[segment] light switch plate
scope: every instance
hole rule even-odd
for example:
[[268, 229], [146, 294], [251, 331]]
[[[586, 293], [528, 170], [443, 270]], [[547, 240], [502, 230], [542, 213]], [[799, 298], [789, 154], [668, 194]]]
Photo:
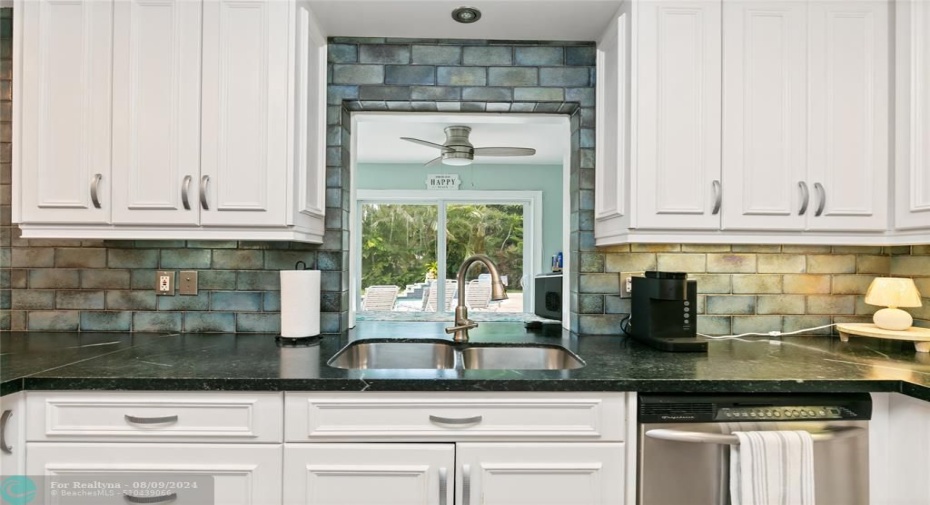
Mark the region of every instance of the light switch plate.
[[198, 271], [180, 271], [179, 292], [182, 295], [198, 295]]
[[173, 296], [175, 288], [175, 273], [172, 271], [157, 271], [155, 282], [155, 290], [157, 295], [162, 295]]

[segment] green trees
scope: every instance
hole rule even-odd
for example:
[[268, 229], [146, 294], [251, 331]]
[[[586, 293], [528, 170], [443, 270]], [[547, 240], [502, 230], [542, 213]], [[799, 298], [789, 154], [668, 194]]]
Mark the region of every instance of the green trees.
[[[438, 207], [434, 205], [367, 204], [362, 206], [362, 286], [394, 284], [402, 288], [406, 285], [424, 281], [430, 269], [437, 269]], [[508, 275], [511, 290], [520, 290], [519, 281], [523, 274], [523, 205], [483, 205], [449, 204], [446, 210], [447, 257], [445, 269], [447, 278], [454, 279], [460, 264], [467, 256], [478, 253], [486, 254], [496, 263], [502, 275]]]

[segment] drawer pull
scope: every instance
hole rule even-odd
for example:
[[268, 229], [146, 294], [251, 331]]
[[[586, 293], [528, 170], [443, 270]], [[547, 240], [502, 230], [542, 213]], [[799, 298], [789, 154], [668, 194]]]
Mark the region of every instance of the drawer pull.
[[161, 417], [142, 417], [132, 416], [127, 414], [125, 417], [126, 421], [135, 424], [154, 424], [173, 423], [178, 421], [178, 415], [165, 416]]
[[814, 184], [815, 191], [816, 189], [820, 197], [818, 207], [815, 213], [815, 217], [821, 216], [823, 212], [825, 207], [826, 199], [825, 189], [823, 185], [819, 182]]
[[722, 191], [721, 184], [719, 180], [715, 180], [712, 182], [715, 198], [714, 205], [711, 214], [714, 215], [718, 214], [720, 210], [722, 202]]
[[209, 210], [209, 206], [207, 200], [207, 186], [210, 179], [209, 175], [203, 175], [201, 179], [200, 190], [200, 198], [201, 206], [203, 210]]
[[810, 195], [807, 185], [804, 181], [799, 181], [798, 185], [801, 190], [802, 194], [802, 203], [798, 213], [798, 215], [804, 215], [808, 207]]
[[447, 505], [447, 470], [444, 466], [439, 469], [439, 505]]
[[446, 424], [459, 425], [480, 423], [483, 420], [481, 415], [465, 418], [449, 418], [430, 415], [429, 418], [430, 421], [435, 423]]
[[102, 174], [96, 173], [91, 181], [90, 194], [92, 202], [94, 208], [98, 209], [102, 208], [99, 200], [98, 193], [99, 184], [102, 178]]
[[191, 207], [189, 199], [189, 193], [190, 185], [192, 180], [192, 176], [188, 175], [184, 177], [182, 185], [182, 202], [184, 210], [191, 210]]
[[166, 503], [175, 501], [177, 498], [177, 493], [173, 492], [165, 495], [155, 496], [136, 496], [132, 495], [127, 492], [124, 492], [123, 496], [126, 501], [130, 503], [139, 504]]
[[6, 426], [12, 414], [12, 410], [5, 410], [0, 417], [0, 451], [8, 454], [12, 454], [12, 446], [7, 444], [5, 436], [5, 432]]
[[470, 465], [464, 463], [463, 468], [463, 505], [470, 505], [471, 499], [470, 500], [471, 492], [471, 472]]

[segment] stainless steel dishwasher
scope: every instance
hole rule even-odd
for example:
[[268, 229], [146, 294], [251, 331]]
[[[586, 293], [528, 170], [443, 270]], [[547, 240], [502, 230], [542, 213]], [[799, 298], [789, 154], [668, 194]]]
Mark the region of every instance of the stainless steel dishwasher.
[[871, 417], [871, 398], [867, 393], [857, 394], [788, 394], [680, 395], [644, 394], [639, 396], [638, 417], [639, 424], [638, 501], [639, 505], [726, 505], [730, 504], [729, 481], [729, 446], [738, 442], [732, 431], [769, 430], [806, 430], [811, 432], [814, 442], [814, 471], [816, 504], [821, 505], [865, 505], [869, 504], [868, 421]]

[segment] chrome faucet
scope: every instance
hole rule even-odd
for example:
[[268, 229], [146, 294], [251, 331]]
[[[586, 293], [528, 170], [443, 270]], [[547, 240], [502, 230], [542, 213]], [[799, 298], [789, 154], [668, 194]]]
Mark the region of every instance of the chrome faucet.
[[507, 299], [506, 293], [498, 271], [496, 267], [488, 256], [481, 254], [470, 256], [464, 260], [457, 274], [458, 302], [455, 311], [454, 326], [445, 328], [445, 332], [453, 335], [453, 342], [467, 342], [469, 338], [467, 330], [477, 327], [479, 324], [469, 319], [465, 303], [465, 276], [470, 266], [476, 262], [483, 263], [491, 275], [491, 300], [497, 301]]

